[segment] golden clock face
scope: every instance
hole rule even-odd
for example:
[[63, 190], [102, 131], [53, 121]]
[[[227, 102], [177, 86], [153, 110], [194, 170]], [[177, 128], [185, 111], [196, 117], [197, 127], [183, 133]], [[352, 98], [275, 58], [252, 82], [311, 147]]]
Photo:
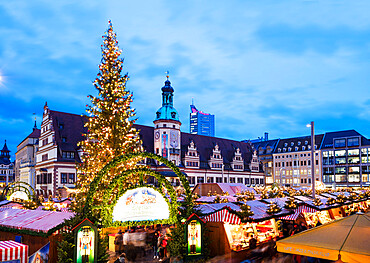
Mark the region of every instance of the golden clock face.
[[160, 137], [160, 133], [161, 132], [157, 131], [155, 133], [155, 140], [158, 141]]

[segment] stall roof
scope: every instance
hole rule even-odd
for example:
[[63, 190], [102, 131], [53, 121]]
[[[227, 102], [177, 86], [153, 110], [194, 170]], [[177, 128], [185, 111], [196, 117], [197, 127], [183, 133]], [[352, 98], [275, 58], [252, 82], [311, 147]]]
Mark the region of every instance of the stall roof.
[[286, 209], [282, 208], [281, 212], [280, 212], [276, 214], [269, 214], [266, 212], [269, 206], [265, 203], [258, 200], [254, 200], [250, 201], [244, 202], [251, 207], [251, 209], [254, 213], [254, 214], [251, 218], [255, 220], [263, 220], [281, 216], [291, 214], [292, 212]]
[[197, 206], [197, 209], [199, 209], [200, 213], [205, 215], [213, 213], [223, 209], [227, 207], [234, 211], [240, 211], [240, 207], [237, 205], [233, 203], [213, 203], [211, 204], [204, 204]]
[[[286, 202], [289, 198], [290, 197], [281, 197], [277, 198], [271, 198], [260, 200], [263, 202], [267, 203], [276, 202], [279, 206], [283, 208], [284, 207]], [[297, 200], [298, 204], [304, 203], [305, 202], [301, 200]]]
[[333, 208], [340, 206], [341, 205], [336, 204], [330, 205], [326, 205], [326, 203], [328, 199], [328, 197], [319, 195], [315, 195], [317, 199], [318, 198], [319, 198], [323, 204], [319, 206], [315, 206], [313, 202], [313, 199], [309, 197], [305, 196], [295, 196], [295, 198], [302, 201], [309, 206], [318, 210], [325, 210]]
[[0, 226], [19, 229], [29, 230], [39, 232], [47, 232], [51, 229], [63, 223], [65, 219], [69, 219], [75, 215], [69, 212], [60, 212], [50, 211], [34, 210], [12, 209], [8, 209], [0, 212]]
[[[195, 201], [198, 202], [203, 203], [201, 202], [208, 203], [213, 203], [216, 197], [217, 196], [203, 196], [199, 198]], [[236, 202], [237, 200], [237, 198], [232, 196], [220, 196], [221, 199], [227, 199], [229, 203], [230, 202]]]

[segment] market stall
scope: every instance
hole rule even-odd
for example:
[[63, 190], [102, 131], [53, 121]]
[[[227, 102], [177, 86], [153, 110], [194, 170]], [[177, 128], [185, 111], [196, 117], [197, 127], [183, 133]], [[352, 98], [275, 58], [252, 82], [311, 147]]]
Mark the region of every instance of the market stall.
[[298, 234], [284, 239], [277, 242], [277, 248], [278, 252], [314, 257], [334, 261], [341, 258], [342, 262], [370, 262], [370, 244], [367, 239], [370, 235], [370, 213], [365, 214], [357, 214], [323, 225], [319, 227], [307, 230]]
[[255, 200], [244, 202], [250, 207], [253, 214], [246, 222], [243, 223], [238, 213], [241, 211], [240, 206], [233, 203], [205, 204], [198, 206], [203, 214], [207, 214], [203, 218], [207, 223], [207, 227], [212, 228], [212, 240], [214, 240], [211, 245], [215, 247], [214, 251], [216, 251], [220, 254], [244, 250], [249, 248], [249, 242], [253, 235], [257, 240], [257, 244], [260, 243], [266, 242], [271, 238], [277, 237], [280, 234], [276, 226], [275, 218], [290, 213], [290, 212], [284, 209], [278, 213], [272, 215], [267, 213], [268, 205], [260, 201]]
[[56, 262], [57, 248], [57, 242], [59, 238], [59, 231], [63, 226], [64, 221], [74, 216], [74, 213], [67, 213], [51, 211], [15, 209], [8, 209], [0, 213], [0, 240], [14, 240], [18, 237], [22, 238], [22, 243], [28, 246], [29, 253], [31, 254], [37, 251], [49, 242], [50, 242], [50, 252], [49, 256], [50, 262]]
[[11, 240], [7, 241], [0, 241], [0, 262], [14, 261], [19, 260], [20, 263], [24, 263], [28, 262], [28, 246]]

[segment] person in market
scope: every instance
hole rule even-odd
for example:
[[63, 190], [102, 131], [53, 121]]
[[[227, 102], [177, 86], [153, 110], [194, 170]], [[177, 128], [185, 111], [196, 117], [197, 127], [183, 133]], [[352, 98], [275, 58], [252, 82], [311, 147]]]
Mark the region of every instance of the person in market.
[[159, 259], [158, 246], [159, 231], [157, 229], [153, 234], [152, 238], [151, 243], [153, 250], [154, 254], [153, 259]]
[[123, 251], [123, 236], [122, 231], [120, 228], [118, 232], [115, 236], [114, 244], [115, 246], [115, 251], [117, 255], [120, 255]]
[[257, 239], [253, 236], [255, 235], [252, 235], [249, 241], [249, 248], [251, 249], [255, 249], [257, 245]]
[[160, 262], [164, 260], [167, 254], [167, 238], [166, 234], [164, 234], [160, 236], [158, 240], [159, 259]]
[[127, 246], [129, 242], [129, 232], [128, 234], [129, 230], [127, 229], [126, 229], [124, 234], [123, 235], [123, 249], [126, 253]]
[[301, 222], [299, 229], [300, 227], [300, 231], [304, 231], [308, 229], [304, 222]]

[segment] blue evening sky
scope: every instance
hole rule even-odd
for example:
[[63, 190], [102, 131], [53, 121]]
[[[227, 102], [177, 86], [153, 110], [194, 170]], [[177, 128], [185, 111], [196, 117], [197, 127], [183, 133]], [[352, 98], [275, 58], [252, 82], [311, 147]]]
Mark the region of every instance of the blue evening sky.
[[161, 1], [154, 0], [142, 1], [97, 1], [93, 0], [45, 1], [13, 0], [0, 3], [0, 122], [0, 148], [6, 138], [13, 157], [19, 144], [33, 129], [33, 112], [37, 117], [37, 124], [40, 128], [43, 107], [46, 101], [52, 110], [84, 114], [88, 94], [96, 95], [92, 82], [96, 76], [101, 57], [102, 37], [111, 18], [125, 61], [123, 70], [131, 75], [127, 87], [133, 94], [139, 124], [153, 125], [156, 110], [161, 106], [161, 89], [165, 80], [165, 71], [170, 70], [170, 79], [175, 90], [175, 106], [179, 113], [183, 131], [189, 132], [189, 106], [193, 97], [196, 106], [202, 111], [216, 115], [216, 136], [238, 140], [258, 138], [268, 131], [270, 139], [308, 135], [310, 131], [306, 124], [314, 120], [316, 133], [340, 130], [353, 129], [370, 138], [370, 122], [370, 34], [369, 1], [320, 0], [264, 1], [225, 0]]

